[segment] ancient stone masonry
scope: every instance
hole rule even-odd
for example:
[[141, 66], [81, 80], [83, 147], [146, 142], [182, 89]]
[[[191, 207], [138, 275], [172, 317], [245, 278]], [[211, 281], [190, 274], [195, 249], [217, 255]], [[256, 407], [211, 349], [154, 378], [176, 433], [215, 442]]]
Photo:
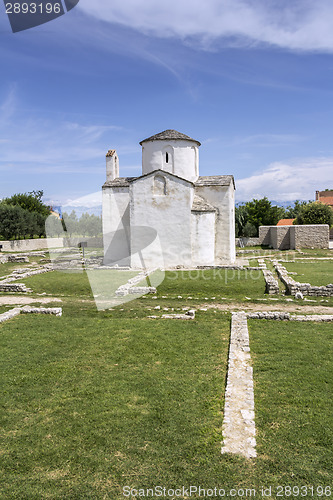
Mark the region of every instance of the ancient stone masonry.
[[4, 264], [9, 262], [14, 263], [29, 263], [29, 257], [26, 255], [21, 255], [23, 254], [18, 255], [12, 254], [14, 255], [8, 254], [10, 255], [4, 255], [0, 256], [0, 264]]
[[133, 269], [155, 268], [160, 267], [173, 269], [179, 265], [188, 268], [206, 264], [214, 265], [234, 263], [236, 259], [234, 205], [235, 187], [233, 175], [225, 175], [199, 176], [199, 152], [200, 142], [180, 132], [169, 129], [141, 141], [142, 151], [142, 174], [136, 177], [119, 177], [119, 161], [115, 150], [108, 151], [106, 159], [106, 181], [103, 186], [103, 220], [104, 264], [109, 265], [129, 266]]
[[225, 402], [223, 428], [223, 440], [222, 453], [233, 453], [240, 454], [248, 458], [256, 457], [256, 441], [255, 436], [256, 432], [254, 419], [255, 415], [254, 410], [253, 371], [250, 365], [250, 356], [249, 337], [247, 325], [247, 318], [244, 312], [232, 313], [231, 336], [230, 343], [227, 386], [225, 396]]
[[290, 276], [286, 268], [277, 261], [273, 261], [274, 267], [279, 277], [286, 287], [289, 294], [294, 296], [301, 291], [301, 294], [308, 296], [327, 297], [333, 296], [333, 284], [329, 284], [325, 286], [313, 286], [309, 283], [305, 283], [297, 282]]
[[2, 323], [6, 321], [11, 319], [20, 314], [21, 310], [20, 308], [15, 308], [7, 312], [0, 314], [0, 323]]
[[27, 314], [43, 314], [54, 315], [60, 317], [62, 316], [62, 308], [51, 308], [37, 307], [25, 306], [20, 309], [20, 313]]
[[319, 224], [315, 225], [302, 225], [280, 226], [259, 226], [259, 244], [269, 246], [275, 249], [283, 250], [305, 248], [320, 248], [325, 249], [329, 248], [329, 226], [324, 224]]
[[271, 295], [275, 294], [279, 294], [279, 286], [278, 282], [274, 277], [271, 271], [267, 269], [265, 261], [263, 258], [258, 258], [258, 260], [259, 268], [262, 269], [266, 285], [266, 293], [270, 294]]
[[3, 281], [1, 282], [0, 283], [0, 292], [12, 292], [12, 293], [16, 292], [23, 293], [32, 292], [31, 288], [27, 288], [25, 284], [21, 283], [8, 283]]
[[10, 275], [6, 276], [2, 279], [0, 279], [0, 292], [19, 292], [21, 293], [32, 292], [31, 288], [27, 288], [25, 284], [21, 283], [15, 283], [19, 280], [21, 280], [31, 276], [37, 275], [53, 271], [53, 267], [48, 263], [40, 268], [34, 269], [26, 268], [18, 270], [14, 270]]
[[260, 239], [255, 237], [241, 237], [235, 239], [236, 245], [236, 247], [257, 246], [260, 245]]
[[129, 294], [140, 294], [140, 295], [148, 293], [156, 293], [156, 287], [146, 287], [144, 286], [138, 287], [134, 285], [138, 284], [148, 278], [149, 274], [150, 274], [157, 270], [152, 269], [151, 271], [142, 271], [136, 276], [128, 280], [127, 284], [122, 285], [116, 290], [115, 295], [120, 297], [121, 296], [125, 296]]
[[29, 257], [25, 255], [8, 255], [8, 262], [15, 263], [29, 263]]
[[301, 315], [291, 314], [287, 312], [269, 311], [263, 311], [259, 312], [255, 312], [247, 313], [246, 315], [248, 319], [259, 319], [285, 321], [300, 321], [304, 322], [308, 321], [321, 322], [329, 322], [333, 321], [333, 315]]
[[54, 315], [59, 317], [62, 316], [62, 308], [51, 308], [35, 307], [25, 306], [21, 308], [19, 307], [12, 309], [11, 310], [2, 314], [0, 314], [0, 323], [2, 323], [11, 319], [20, 314], [27, 314], [31, 313], [38, 314], [49, 314]]

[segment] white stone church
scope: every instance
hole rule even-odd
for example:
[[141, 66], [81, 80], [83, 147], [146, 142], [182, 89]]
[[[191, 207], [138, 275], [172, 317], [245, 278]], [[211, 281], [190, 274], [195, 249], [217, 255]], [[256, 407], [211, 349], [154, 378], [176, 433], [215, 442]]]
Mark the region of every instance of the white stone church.
[[199, 176], [199, 150], [200, 142], [174, 130], [166, 130], [140, 142], [142, 149], [142, 175], [137, 177], [119, 177], [119, 160], [115, 150], [110, 150], [106, 156], [106, 181], [103, 187], [103, 218], [104, 256], [105, 264], [131, 267], [136, 269], [161, 267], [170, 268], [180, 267], [191, 268], [198, 266], [212, 266], [235, 263], [235, 206], [234, 197], [235, 187], [233, 175]]

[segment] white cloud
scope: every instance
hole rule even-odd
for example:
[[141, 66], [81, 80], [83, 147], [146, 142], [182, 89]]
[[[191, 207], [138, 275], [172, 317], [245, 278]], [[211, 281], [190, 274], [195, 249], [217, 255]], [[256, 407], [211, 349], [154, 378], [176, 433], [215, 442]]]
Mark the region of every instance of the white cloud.
[[67, 207], [73, 208], [78, 207], [87, 207], [85, 208], [101, 207], [102, 205], [102, 192], [98, 191], [82, 197], [74, 199], [68, 199], [64, 205], [63, 206], [63, 210], [66, 211]]
[[333, 158], [307, 158], [284, 163], [280, 162], [276, 162], [270, 165], [264, 170], [246, 178], [236, 180], [236, 197], [238, 201], [247, 201], [253, 198], [261, 198], [265, 196], [272, 200], [285, 201], [300, 199], [315, 199], [315, 190], [322, 190], [333, 187]]
[[105, 146], [107, 134], [117, 133], [123, 131], [121, 127], [111, 125], [89, 124], [61, 120], [56, 116], [46, 119], [35, 116], [28, 116], [21, 111], [16, 87], [14, 85], [0, 103], [0, 171], [12, 170], [14, 164], [18, 172], [21, 167], [24, 172], [44, 173], [48, 171], [54, 173], [87, 171], [89, 167], [96, 171], [94, 165], [97, 161], [104, 169], [103, 156], [107, 150]]
[[81, 0], [79, 6], [84, 12], [101, 20], [126, 26], [147, 34], [160, 37], [179, 37], [190, 43], [198, 44], [203, 48], [212, 48], [212, 43], [222, 38], [224, 46], [250, 46], [261, 44], [267, 44], [286, 49], [312, 51], [333, 51], [333, 4], [331, 0], [319, 0], [315, 2], [308, 0], [281, 1], [269, 0], [170, 0], [166, 2], [156, 2], [156, 0], [110, 0]]

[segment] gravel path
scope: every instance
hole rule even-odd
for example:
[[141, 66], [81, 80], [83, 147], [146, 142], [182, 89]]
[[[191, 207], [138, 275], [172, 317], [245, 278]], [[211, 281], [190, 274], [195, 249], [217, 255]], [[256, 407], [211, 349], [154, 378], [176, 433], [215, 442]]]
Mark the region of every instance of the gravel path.
[[35, 298], [24, 296], [17, 296], [11, 295], [13, 296], [0, 296], [0, 305], [24, 305], [34, 303], [44, 303], [44, 304], [52, 302], [62, 302], [62, 300], [58, 298], [48, 297], [35, 297]]

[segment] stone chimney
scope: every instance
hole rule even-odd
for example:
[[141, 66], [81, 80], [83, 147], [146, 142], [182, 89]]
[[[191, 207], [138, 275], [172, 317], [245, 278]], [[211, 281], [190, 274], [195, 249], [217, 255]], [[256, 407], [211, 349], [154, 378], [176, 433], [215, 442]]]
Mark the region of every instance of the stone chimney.
[[106, 155], [106, 179], [107, 181], [111, 181], [119, 177], [119, 161], [116, 150], [109, 150], [107, 154]]

